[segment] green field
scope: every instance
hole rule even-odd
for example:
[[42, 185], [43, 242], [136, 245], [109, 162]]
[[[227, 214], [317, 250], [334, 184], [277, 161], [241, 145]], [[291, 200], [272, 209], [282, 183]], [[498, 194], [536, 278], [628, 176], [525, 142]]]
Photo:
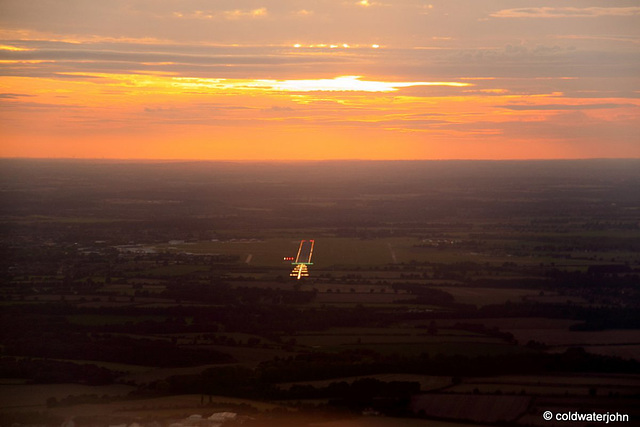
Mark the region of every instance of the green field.
[[[307, 335], [299, 335], [290, 338], [295, 338], [298, 344], [316, 348], [343, 346], [365, 346], [369, 348], [377, 346], [398, 346], [398, 348], [408, 347], [413, 352], [414, 346], [429, 350], [436, 349], [441, 349], [457, 351], [458, 345], [475, 345], [480, 344], [501, 345], [504, 343], [497, 339], [488, 337], [453, 337], [431, 336], [426, 335], [418, 336], [399, 335], [379, 333], [374, 334], [332, 335], [327, 334]], [[290, 337], [282, 337], [286, 340]]]
[[150, 275], [155, 276], [181, 276], [203, 271], [208, 271], [210, 267], [202, 265], [184, 265], [174, 264], [172, 265], [160, 266], [141, 271], [132, 272], [127, 274], [133, 277]]
[[[279, 238], [260, 241], [235, 242], [231, 241], [219, 241], [188, 243], [177, 245], [162, 245], [155, 248], [160, 251], [179, 252], [185, 252], [197, 254], [212, 254], [237, 255], [242, 263], [249, 259], [250, 265], [275, 267], [289, 264], [282, 259], [288, 256], [296, 257], [300, 240]], [[317, 238], [315, 242], [314, 252], [312, 260], [315, 268], [325, 268], [340, 265], [383, 265], [393, 261], [389, 247], [390, 242], [386, 239], [372, 240], [363, 240], [348, 238]], [[410, 239], [401, 239], [400, 242], [405, 245], [409, 245]], [[394, 239], [394, 243], [399, 239]]]
[[[413, 260], [421, 262], [482, 261], [504, 262], [502, 257], [479, 256], [471, 253], [462, 253], [458, 251], [441, 251], [413, 247], [420, 242], [415, 238], [406, 237], [402, 238], [367, 239], [332, 237], [320, 237], [316, 238], [312, 235], [301, 237], [305, 239], [314, 238], [315, 242], [313, 257], [314, 268], [327, 268], [361, 266], [378, 266], [395, 263], [407, 263]], [[162, 245], [156, 246], [157, 251], [184, 252], [198, 254], [212, 254], [237, 255], [242, 263], [249, 259], [251, 265], [273, 267], [283, 265], [283, 257], [296, 255], [300, 239], [291, 239], [274, 238], [260, 241], [235, 242], [231, 241], [219, 241], [188, 243], [176, 245]]]
[[328, 347], [323, 350], [340, 352], [346, 350], [355, 350], [364, 348], [373, 350], [383, 355], [388, 355], [397, 354], [409, 357], [414, 356], [418, 356], [424, 353], [428, 354], [431, 358], [440, 354], [445, 356], [460, 355], [471, 357], [480, 356], [489, 356], [515, 354], [522, 353], [528, 351], [521, 347], [500, 343], [474, 342], [472, 339], [467, 341], [427, 343], [404, 343], [382, 344], [378, 343], [372, 344], [358, 344], [344, 345], [333, 347]]
[[505, 394], [518, 394], [523, 392], [528, 395], [580, 395], [585, 396], [591, 394], [595, 390], [598, 394], [605, 395], [612, 393], [616, 393], [620, 395], [636, 395], [640, 390], [640, 377], [632, 375], [624, 376], [602, 374], [598, 375], [580, 374], [582, 375], [550, 376], [506, 376], [467, 378], [460, 384], [448, 388], [447, 392], [458, 393], [471, 393], [475, 391], [484, 394], [493, 394], [497, 392]]
[[[406, 237], [367, 239], [341, 237], [315, 236], [311, 231], [299, 238], [269, 238], [262, 240], [203, 241], [169, 245], [165, 244], [155, 246], [156, 250], [161, 252], [228, 255], [236, 255], [241, 263], [247, 263], [253, 266], [276, 267], [289, 264], [282, 259], [288, 256], [295, 257], [301, 239], [315, 239], [315, 246], [312, 260], [316, 269], [381, 266], [391, 264], [417, 262], [448, 263], [471, 262], [479, 264], [487, 263], [500, 265], [507, 262], [517, 263], [523, 265], [538, 265], [542, 263], [560, 263], [584, 269], [591, 264], [601, 262], [600, 259], [623, 261], [631, 261], [634, 255], [630, 252], [618, 251], [594, 252], [589, 254], [592, 260], [583, 259], [585, 253], [558, 252], [558, 257], [551, 257], [545, 252], [537, 253], [530, 248], [540, 242], [533, 241], [522, 243], [517, 240], [517, 234], [506, 240], [497, 236], [488, 235], [483, 237], [486, 247], [481, 250], [472, 250], [455, 245], [443, 248], [421, 247], [421, 239], [414, 237]], [[520, 246], [508, 249], [517, 242]]]
[[503, 304], [508, 301], [513, 302], [520, 302], [523, 298], [530, 297], [538, 297], [539, 291], [532, 289], [504, 288], [479, 288], [448, 286], [439, 286], [436, 288], [446, 292], [452, 295], [457, 303], [473, 304], [480, 306], [492, 304]]
[[147, 321], [163, 321], [167, 318], [163, 316], [138, 316], [116, 315], [98, 315], [84, 314], [82, 315], [70, 315], [66, 317], [68, 321], [73, 324], [85, 326], [119, 325], [123, 325], [129, 323], [137, 323]]
[[277, 239], [273, 239], [254, 241], [205, 241], [172, 245], [160, 245], [156, 246], [156, 250], [160, 251], [175, 252], [181, 252], [197, 254], [234, 255], [238, 256], [241, 262], [246, 262], [247, 258], [251, 255], [250, 264], [258, 266], [278, 266], [283, 264], [283, 257], [288, 256], [295, 256], [299, 245], [299, 240], [286, 239], [281, 238]]
[[381, 381], [388, 382], [396, 381], [419, 382], [421, 391], [426, 391], [438, 389], [451, 385], [451, 377], [447, 376], [439, 376], [412, 374], [399, 374], [394, 373], [390, 374], [379, 374], [362, 376], [335, 378], [325, 380], [307, 381], [303, 381], [291, 383], [281, 383], [277, 386], [282, 389], [289, 389], [293, 384], [302, 385], [310, 385], [317, 388], [326, 387], [335, 382], [343, 382], [352, 383], [357, 380], [365, 378], [374, 378]]

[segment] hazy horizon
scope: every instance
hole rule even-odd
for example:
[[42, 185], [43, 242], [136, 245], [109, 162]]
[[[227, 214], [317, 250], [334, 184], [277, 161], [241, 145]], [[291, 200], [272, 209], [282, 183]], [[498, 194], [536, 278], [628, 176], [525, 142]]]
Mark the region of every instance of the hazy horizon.
[[118, 158], [76, 157], [0, 157], [0, 161], [12, 160], [39, 161], [64, 161], [121, 163], [239, 163], [282, 163], [286, 164], [305, 163], [402, 163], [432, 163], [445, 162], [476, 163], [505, 162], [524, 163], [529, 162], [533, 163], [540, 162], [577, 162], [610, 161], [640, 161], [640, 157], [596, 157], [574, 158], [506, 158], [502, 159], [486, 158], [445, 158], [423, 159], [412, 159], [408, 158], [388, 159], [344, 158], [320, 159], [211, 159], [205, 158], [201, 159], [193, 158]]

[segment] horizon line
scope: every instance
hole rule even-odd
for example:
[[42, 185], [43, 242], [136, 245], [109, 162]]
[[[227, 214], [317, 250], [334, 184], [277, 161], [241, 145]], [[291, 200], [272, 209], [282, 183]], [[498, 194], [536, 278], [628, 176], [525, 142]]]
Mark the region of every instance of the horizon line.
[[340, 162], [438, 162], [454, 161], [475, 162], [518, 162], [551, 161], [577, 161], [600, 160], [640, 160], [640, 156], [636, 157], [586, 157], [564, 158], [505, 158], [501, 159], [493, 158], [425, 158], [421, 159], [409, 158], [387, 159], [346, 158], [324, 159], [199, 159], [187, 158], [183, 159], [179, 158], [145, 158], [141, 157], [125, 158], [75, 157], [8, 157], [0, 156], [0, 161], [9, 160], [59, 161], [87, 161], [120, 162], [163, 163], [176, 163], [180, 162], [191, 163], [201, 162], [236, 163], [317, 163]]

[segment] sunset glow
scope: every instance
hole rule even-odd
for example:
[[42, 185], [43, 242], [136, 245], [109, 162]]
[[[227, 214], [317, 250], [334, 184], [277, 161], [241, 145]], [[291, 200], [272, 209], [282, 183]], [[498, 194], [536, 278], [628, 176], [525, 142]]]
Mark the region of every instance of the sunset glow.
[[329, 159], [544, 158], [640, 157], [640, 70], [638, 8], [625, 1], [608, 2], [606, 7], [592, 7], [588, 1], [576, 1], [569, 7], [557, 7], [554, 2], [542, 2], [538, 7], [522, 8], [517, 1], [472, 2], [462, 10], [449, 2], [323, 2], [242, 2], [205, 8], [198, 0], [158, 3], [117, 0], [108, 6], [81, 0], [63, 11], [52, 4], [12, 0], [0, 3], [0, 130], [3, 136], [0, 157], [65, 157], [258, 160]]

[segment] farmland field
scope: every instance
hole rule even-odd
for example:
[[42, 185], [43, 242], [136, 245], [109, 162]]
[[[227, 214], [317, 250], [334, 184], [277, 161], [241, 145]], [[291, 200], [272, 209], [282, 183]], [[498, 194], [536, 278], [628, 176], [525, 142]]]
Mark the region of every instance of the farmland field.
[[[295, 256], [301, 239], [315, 238], [315, 248], [312, 260], [315, 268], [323, 268], [342, 265], [382, 265], [392, 262], [391, 253], [388, 246], [391, 242], [395, 243], [399, 241], [395, 239], [389, 241], [383, 240], [370, 241], [346, 238], [332, 238], [301, 235], [300, 240], [287, 239], [277, 239], [233, 241], [202, 242], [156, 246], [157, 250], [174, 252], [178, 251], [199, 254], [214, 254], [237, 255], [244, 261], [251, 253], [251, 264], [258, 266], [269, 266], [273, 267], [283, 265], [283, 257], [290, 256]], [[408, 244], [408, 240], [401, 239], [402, 244]]]
[[47, 399], [53, 397], [59, 399], [72, 395], [89, 395], [91, 394], [113, 396], [124, 396], [136, 388], [124, 385], [112, 385], [95, 387], [76, 384], [14, 385], [8, 385], [2, 384], [0, 387], [0, 408], [5, 411], [10, 408], [29, 407], [45, 407]]
[[[425, 425], [424, 420], [402, 419], [383, 417], [353, 417], [355, 418], [341, 419], [336, 421], [316, 422], [309, 424], [309, 427], [421, 427]], [[468, 427], [470, 424], [434, 420], [430, 420], [428, 425], [431, 427]]]
[[287, 389], [294, 385], [309, 385], [315, 387], [326, 387], [335, 382], [344, 382], [351, 383], [360, 379], [367, 378], [373, 378], [382, 381], [388, 382], [397, 381], [416, 382], [420, 383], [421, 392], [439, 389], [451, 385], [451, 377], [404, 374], [381, 374], [364, 377], [352, 377], [334, 378], [326, 380], [300, 382], [294, 383], [281, 383], [277, 385], [283, 389]]
[[382, 333], [377, 335], [371, 334], [359, 334], [334, 336], [330, 335], [325, 335], [295, 336], [298, 343], [316, 348], [338, 346], [349, 346], [356, 344], [365, 346], [386, 345], [397, 345], [398, 350], [401, 345], [408, 345], [425, 346], [426, 349], [433, 344], [436, 348], [440, 348], [440, 343], [444, 346], [448, 346], [484, 344], [505, 344], [498, 339], [487, 337], [454, 337], [440, 336], [436, 337], [432, 336], [400, 336]]
[[436, 286], [436, 288], [441, 289], [449, 293], [455, 298], [456, 302], [467, 304], [476, 304], [481, 306], [491, 304], [503, 304], [507, 302], [518, 302], [531, 297], [535, 298], [540, 293], [532, 289], [502, 288], [476, 288], [453, 286]]
[[409, 357], [415, 357], [425, 353], [433, 357], [438, 355], [451, 356], [461, 355], [474, 357], [479, 356], [486, 356], [507, 355], [525, 353], [528, 351], [518, 347], [500, 343], [474, 342], [472, 338], [470, 341], [465, 341], [425, 343], [406, 343], [390, 344], [382, 343], [360, 344], [344, 344], [339, 347], [328, 347], [327, 350], [335, 351], [350, 350], [356, 350], [364, 348], [373, 350], [383, 355], [388, 355], [397, 354]]
[[416, 411], [424, 411], [424, 413], [437, 418], [460, 418], [463, 413], [465, 419], [477, 423], [494, 423], [498, 421], [512, 421], [526, 412], [532, 398], [523, 396], [507, 396], [457, 395], [430, 394], [414, 398], [412, 405]]
[[[362, 427], [497, 425], [504, 421], [518, 427], [541, 424], [541, 412], [587, 407], [630, 411], [639, 406], [640, 316], [640, 163], [636, 160], [449, 162], [311, 162], [302, 164], [164, 163], [2, 160], [0, 219], [0, 377], [0, 425], [60, 425], [72, 416], [80, 426], [198, 424], [186, 417], [228, 410], [238, 414], [247, 426]], [[315, 240], [308, 278], [289, 276], [301, 240]]]

